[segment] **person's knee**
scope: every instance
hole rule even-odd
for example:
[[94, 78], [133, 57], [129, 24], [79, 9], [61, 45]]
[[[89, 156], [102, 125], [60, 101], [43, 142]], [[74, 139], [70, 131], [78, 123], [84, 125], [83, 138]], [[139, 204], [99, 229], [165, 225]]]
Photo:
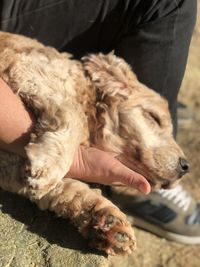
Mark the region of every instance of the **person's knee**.
[[193, 29], [196, 23], [197, 15], [197, 0], [173, 0], [177, 2], [178, 7], [180, 15], [182, 15], [183, 19], [184, 22], [185, 20], [185, 24], [186, 24], [192, 28], [190, 29]]

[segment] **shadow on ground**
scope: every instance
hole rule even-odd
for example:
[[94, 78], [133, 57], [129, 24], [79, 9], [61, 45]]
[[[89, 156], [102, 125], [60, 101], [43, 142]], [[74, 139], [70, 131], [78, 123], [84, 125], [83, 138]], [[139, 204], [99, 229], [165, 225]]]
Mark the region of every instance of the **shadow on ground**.
[[88, 266], [107, 266], [107, 259], [101, 254], [98, 253], [98, 251], [89, 249], [87, 241], [83, 239], [77, 231], [68, 221], [61, 218], [57, 218], [53, 213], [46, 211], [40, 211], [36, 205], [25, 199], [19, 196], [0, 190], [0, 239], [1, 243], [0, 250], [0, 266], [27, 267], [36, 266], [40, 267], [45, 266], [60, 266], [74, 266]]
[[[78, 234], [76, 229], [67, 221], [61, 218], [57, 218], [54, 214], [48, 211], [40, 211], [36, 205], [25, 199], [17, 195], [0, 190], [0, 198], [1, 212], [8, 215], [15, 220], [25, 225], [26, 229], [35, 234], [46, 239], [50, 244], [56, 244], [61, 247], [70, 249], [79, 250], [83, 253], [88, 253], [89, 251], [87, 241], [85, 240]], [[91, 250], [93, 253], [95, 252]]]

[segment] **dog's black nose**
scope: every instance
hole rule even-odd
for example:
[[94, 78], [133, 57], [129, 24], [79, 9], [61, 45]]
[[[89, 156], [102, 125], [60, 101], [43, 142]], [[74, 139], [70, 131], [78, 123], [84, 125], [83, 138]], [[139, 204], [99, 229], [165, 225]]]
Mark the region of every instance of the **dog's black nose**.
[[188, 172], [189, 172], [190, 166], [187, 160], [183, 158], [180, 158], [179, 161], [181, 169], [181, 171], [182, 175]]

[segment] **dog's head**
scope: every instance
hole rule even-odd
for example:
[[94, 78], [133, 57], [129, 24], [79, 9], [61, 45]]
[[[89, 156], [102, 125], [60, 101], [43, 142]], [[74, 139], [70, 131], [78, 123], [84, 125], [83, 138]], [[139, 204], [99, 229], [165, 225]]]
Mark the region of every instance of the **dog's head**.
[[93, 145], [106, 151], [111, 151], [118, 154], [120, 160], [132, 169], [144, 175], [154, 188], [169, 188], [176, 184], [176, 181], [189, 170], [189, 165], [182, 151], [173, 138], [172, 129], [172, 125], [169, 111], [167, 101], [158, 94], [139, 82], [128, 64], [123, 60], [111, 54], [107, 55], [98, 54], [83, 58], [84, 67], [96, 89], [97, 93], [97, 98], [96, 105], [97, 113], [96, 117], [97, 121], [97, 125], [91, 136]]

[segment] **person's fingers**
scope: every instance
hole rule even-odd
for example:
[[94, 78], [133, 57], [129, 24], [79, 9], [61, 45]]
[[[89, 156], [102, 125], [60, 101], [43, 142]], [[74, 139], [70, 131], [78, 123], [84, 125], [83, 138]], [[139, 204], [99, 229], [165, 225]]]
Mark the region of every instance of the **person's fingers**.
[[143, 176], [136, 172], [132, 170], [131, 170], [120, 162], [118, 161], [116, 161], [115, 166], [113, 166], [110, 176], [114, 178], [113, 182], [119, 181], [120, 182], [125, 185], [129, 187], [132, 187], [138, 190], [144, 194], [146, 194], [150, 193], [151, 189], [151, 187], [147, 180]]
[[121, 162], [116, 158], [116, 153], [109, 153], [99, 150], [95, 148], [91, 148], [87, 149], [79, 149], [77, 154], [68, 174], [70, 177], [79, 179], [85, 181], [89, 182], [105, 184], [109, 185], [113, 185], [117, 183], [126, 186], [134, 188], [138, 190], [144, 194], [148, 194], [150, 192], [151, 188], [147, 180], [143, 176], [127, 167]]

